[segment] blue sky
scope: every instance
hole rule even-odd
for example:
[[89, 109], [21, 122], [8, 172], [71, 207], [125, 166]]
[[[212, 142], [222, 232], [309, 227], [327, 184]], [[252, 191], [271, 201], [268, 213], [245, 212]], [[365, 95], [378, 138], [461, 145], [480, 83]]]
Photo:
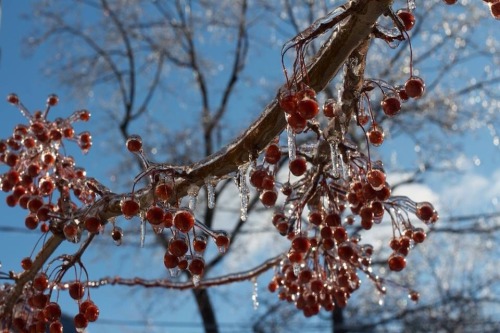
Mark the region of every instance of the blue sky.
[[[461, 166], [461, 173], [427, 175], [423, 185], [408, 188], [410, 196], [423, 199], [430, 194], [439, 201], [438, 205], [444, 209], [444, 215], [498, 211], [500, 207], [500, 145], [495, 143], [485, 127], [474, 132], [463, 135], [464, 148], [455, 162]], [[1, 100], [11, 92], [17, 93], [29, 110], [43, 108], [47, 95], [61, 91], [54, 80], [43, 76], [41, 65], [51, 50], [46, 46], [40, 49], [30, 58], [23, 57], [21, 40], [28, 35], [32, 27], [29, 21], [21, 20], [20, 15], [29, 11], [29, 1], [3, 1], [2, 6], [2, 19], [0, 29], [1, 60], [0, 65], [0, 138], [9, 135], [16, 124], [24, 121], [20, 113], [12, 106]], [[90, 332], [105, 332], [118, 329], [115, 321], [127, 323], [131, 325], [122, 332], [141, 332], [144, 317], [155, 323], [172, 327], [171, 331], [194, 332], [200, 331], [196, 324], [200, 322], [190, 294], [157, 290], [139, 291], [127, 288], [104, 287], [91, 293], [96, 302], [102, 309], [101, 321], [90, 326]], [[145, 249], [128, 247], [131, 252], [142, 252], [138, 255], [130, 256], [130, 251], [111, 254], [102, 251], [113, 251], [122, 249], [102, 246], [86, 255], [87, 267], [93, 278], [122, 273], [126, 276], [131, 276], [135, 269], [144, 269], [144, 264], [135, 261], [152, 261], [153, 267], [145, 273], [152, 277], [160, 275], [164, 272], [161, 258], [164, 254]], [[220, 315], [219, 321], [228, 325], [226, 330], [235, 332], [233, 324], [244, 322], [243, 327], [250, 321], [242, 319], [254, 316], [251, 299], [252, 284], [246, 282], [228, 287], [215, 288], [213, 292]], [[38, 233], [20, 232], [1, 232], [0, 237], [0, 260], [3, 271], [20, 270], [19, 262], [21, 258], [28, 255], [38, 238]], [[384, 144], [384, 154], [389, 160], [397, 148], [399, 161], [413, 160], [413, 144], [404, 137]], [[82, 158], [78, 157], [79, 164], [86, 166], [90, 175], [104, 178], [108, 176], [101, 167], [103, 151], [96, 145], [88, 156]], [[52, 117], [69, 115], [74, 109], [91, 108], [97, 104], [90, 99], [87, 104], [79, 100], [73, 100], [64, 95], [64, 90], [60, 94], [60, 105], [51, 111]], [[0, 227], [11, 226], [23, 227], [24, 211], [0, 205]], [[143, 308], [135, 296], [143, 292], [153, 298], [159, 298], [158, 306], [164, 307], [169, 314], [164, 317], [159, 315], [162, 311], [148, 301]], [[61, 299], [67, 306], [70, 315], [77, 309], [63, 292]], [[67, 244], [61, 250], [70, 252], [76, 251], [76, 245]], [[264, 287], [269, 279], [269, 275], [259, 278], [260, 285]], [[93, 124], [77, 125], [80, 130], [88, 129]], [[240, 259], [231, 259], [226, 265], [230, 266]], [[266, 246], [256, 241], [254, 247]], [[1, 194], [0, 200], [4, 200], [5, 195]], [[451, 206], [461, 208], [446, 209]], [[169, 299], [176, 300], [174, 305]]]

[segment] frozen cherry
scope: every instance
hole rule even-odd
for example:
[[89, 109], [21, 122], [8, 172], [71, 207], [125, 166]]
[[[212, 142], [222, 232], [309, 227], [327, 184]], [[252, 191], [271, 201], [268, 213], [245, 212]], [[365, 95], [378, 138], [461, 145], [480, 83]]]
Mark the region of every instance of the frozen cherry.
[[425, 90], [425, 86], [424, 81], [420, 78], [416, 76], [412, 76], [406, 81], [405, 86], [405, 91], [408, 96], [415, 99], [421, 98]]
[[385, 114], [390, 117], [394, 116], [401, 111], [401, 102], [399, 98], [394, 95], [388, 95], [386, 96], [385, 96], [381, 103], [382, 108]]
[[259, 198], [263, 205], [267, 207], [271, 207], [275, 205], [276, 201], [277, 201], [278, 195], [277, 191], [273, 190], [266, 190], [261, 193]]
[[410, 12], [402, 9], [397, 12], [397, 15], [402, 22], [404, 27], [406, 31], [408, 31], [412, 29], [415, 23], [415, 19], [414, 15]]
[[175, 213], [173, 220], [173, 223], [178, 230], [182, 232], [186, 233], [191, 230], [194, 226], [195, 222], [195, 219], [192, 213], [186, 210], [180, 210]]
[[164, 218], [164, 212], [163, 208], [156, 206], [152, 206], [147, 210], [146, 215], [146, 219], [153, 225], [158, 225], [162, 223]]
[[366, 179], [367, 181], [374, 190], [377, 191], [381, 190], [384, 186], [386, 181], [386, 176], [384, 172], [378, 169], [371, 169], [366, 175]]
[[304, 174], [307, 170], [307, 165], [306, 161], [302, 156], [301, 158], [300, 156], [295, 159], [291, 161], [290, 160], [289, 167], [290, 171], [293, 175], [298, 176], [300, 176]]
[[265, 161], [270, 164], [277, 164], [279, 161], [281, 157], [281, 152], [279, 146], [275, 144], [271, 144], [266, 150], [265, 155]]
[[319, 112], [319, 108], [318, 104], [315, 100], [306, 98], [306, 99], [301, 100], [298, 104], [297, 109], [298, 114], [303, 118], [307, 120], [314, 118], [318, 113]]
[[127, 139], [126, 144], [127, 149], [131, 152], [136, 153], [140, 152], [142, 149], [143, 144], [142, 142], [142, 138], [138, 135], [132, 135]]
[[183, 238], [178, 238], [176, 239], [172, 239], [169, 244], [168, 248], [171, 254], [172, 254], [177, 257], [180, 257], [187, 253], [187, 252], [189, 248], [187, 243], [185, 239]]
[[48, 96], [47, 101], [47, 105], [52, 106], [54, 106], [58, 104], [59, 100], [58, 96], [54, 94], [52, 94]]
[[398, 272], [402, 270], [406, 267], [406, 260], [404, 256], [400, 254], [393, 254], [389, 257], [388, 262], [388, 263], [390, 270]]
[[309, 237], [304, 236], [300, 235], [302, 236], [296, 236], [293, 240], [291, 245], [294, 250], [301, 253], [306, 253], [309, 249], [311, 246], [311, 244], [308, 238]]
[[129, 219], [138, 214], [140, 210], [140, 206], [138, 202], [132, 198], [130, 197], [124, 197], [120, 202], [120, 207], [123, 214], [125, 218]]
[[370, 143], [374, 146], [379, 146], [383, 143], [385, 135], [383, 129], [377, 124], [373, 124], [369, 130], [367, 134], [368, 139]]
[[81, 282], [77, 281], [75, 282], [70, 284], [68, 289], [70, 297], [76, 300], [78, 300], [82, 299], [84, 295], [85, 289], [84, 285]]
[[157, 198], [163, 201], [167, 201], [172, 196], [173, 192], [173, 187], [168, 183], [161, 183], [157, 185], [155, 189], [155, 194]]

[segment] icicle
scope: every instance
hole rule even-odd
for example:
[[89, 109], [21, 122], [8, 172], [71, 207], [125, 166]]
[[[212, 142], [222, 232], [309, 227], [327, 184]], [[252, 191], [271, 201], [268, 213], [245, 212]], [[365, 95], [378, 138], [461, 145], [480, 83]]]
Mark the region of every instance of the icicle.
[[193, 284], [195, 287], [199, 286], [201, 278], [200, 279], [200, 275], [192, 275], [192, 280]]
[[143, 248], [144, 246], [145, 241], [146, 227], [146, 221], [145, 219], [141, 219], [140, 230], [141, 235], [140, 236], [140, 247]]
[[296, 156], [296, 147], [295, 134], [292, 128], [288, 124], [287, 129], [287, 134], [288, 152], [290, 161], [295, 160]]
[[244, 165], [239, 166], [238, 179], [238, 185], [240, 196], [240, 202], [241, 200], [240, 209], [240, 217], [242, 221], [246, 221], [247, 219], [247, 214], [249, 199], [249, 191], [246, 180], [246, 176], [248, 167], [246, 164]]
[[342, 157], [339, 151], [338, 147], [338, 143], [337, 141], [334, 141], [330, 142], [331, 157], [332, 163], [332, 174], [334, 178], [339, 178], [344, 175], [344, 167]]
[[172, 268], [168, 269], [170, 276], [173, 277], [173, 278], [178, 276], [180, 272], [180, 269], [177, 267]]
[[256, 310], [257, 310], [259, 305], [258, 296], [258, 286], [257, 279], [255, 278], [252, 279], [253, 285], [252, 299], [253, 305], [253, 309]]
[[199, 187], [195, 185], [191, 185], [188, 189], [188, 199], [189, 197], [188, 205], [189, 209], [194, 212], [196, 209], [197, 199], [199, 188]]
[[207, 194], [208, 208], [213, 209], [215, 206], [215, 188], [213, 182], [209, 179], [207, 179], [205, 183], [207, 192]]

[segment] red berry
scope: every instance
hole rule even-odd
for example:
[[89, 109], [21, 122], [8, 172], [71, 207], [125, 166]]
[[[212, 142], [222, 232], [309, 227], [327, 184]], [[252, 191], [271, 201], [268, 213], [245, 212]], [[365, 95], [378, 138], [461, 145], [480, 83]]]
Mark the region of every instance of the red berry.
[[59, 100], [58, 96], [54, 94], [52, 94], [48, 96], [47, 101], [47, 105], [52, 106], [54, 106], [58, 104]]
[[331, 118], [336, 116], [338, 112], [337, 108], [339, 107], [334, 99], [329, 99], [325, 101], [323, 108], [323, 112], [325, 116], [326, 117]]
[[373, 145], [375, 146], [379, 146], [383, 143], [385, 135], [382, 128], [377, 124], [373, 124], [367, 134], [369, 142]]
[[414, 76], [412, 76], [406, 81], [405, 86], [405, 91], [408, 96], [415, 99], [421, 98], [425, 90], [425, 85], [422, 79], [418, 77]]
[[491, 2], [488, 4], [490, 8], [491, 15], [496, 19], [500, 19], [500, 1], [493, 1], [495, 2]]
[[186, 210], [180, 210], [175, 213], [173, 220], [174, 226], [180, 231], [185, 233], [189, 232], [194, 226], [195, 224], [195, 219], [192, 213]]
[[54, 321], [50, 324], [49, 329], [49, 333], [63, 333], [63, 326], [61, 322], [59, 321]]
[[361, 111], [356, 116], [357, 121], [360, 126], [363, 126], [367, 124], [369, 120], [369, 116], [365, 113]]
[[339, 243], [341, 243], [347, 240], [348, 236], [346, 229], [343, 227], [336, 227], [333, 234], [334, 239]]
[[265, 161], [270, 164], [277, 164], [279, 161], [281, 157], [281, 152], [279, 146], [275, 144], [271, 144], [266, 150], [265, 155]]
[[201, 253], [205, 251], [207, 244], [207, 239], [205, 236], [201, 235], [197, 235], [193, 240], [193, 250], [196, 252]]
[[456, 0], [444, 0], [444, 2], [448, 5], [452, 5], [456, 3], [458, 1]]
[[296, 236], [293, 240], [291, 246], [294, 250], [300, 253], [305, 253], [310, 249], [311, 245], [310, 240], [305, 236]]
[[225, 253], [229, 247], [230, 243], [230, 239], [226, 232], [224, 231], [218, 231], [216, 234], [214, 239], [215, 241], [216, 246], [217, 246], [220, 253]]
[[168, 248], [171, 254], [177, 257], [181, 257], [185, 254], [186, 254], [189, 248], [187, 242], [184, 238], [178, 238], [176, 239], [172, 239], [169, 243], [169, 244]]
[[322, 213], [318, 211], [314, 212], [310, 212], [308, 216], [308, 221], [312, 224], [316, 225], [317, 226], [321, 225], [321, 224], [323, 221]]
[[74, 318], [74, 323], [76, 330], [86, 328], [88, 325], [88, 321], [84, 314], [80, 313], [78, 313]]
[[85, 318], [90, 322], [94, 322], [98, 319], [100, 312], [98, 306], [93, 303], [89, 305], [88, 305], [84, 313]]
[[91, 233], [98, 233], [101, 229], [101, 220], [97, 217], [93, 216], [89, 216], [84, 220], [85, 228]]
[[33, 280], [33, 288], [35, 288], [35, 290], [42, 291], [43, 291], [49, 287], [49, 279], [46, 273], [39, 273], [38, 274]]
[[297, 105], [298, 100], [296, 95], [293, 91], [285, 90], [280, 93], [279, 102], [280, 107], [282, 108], [284, 112], [289, 113], [295, 113], [295, 112]]
[[302, 156], [301, 158], [300, 156], [295, 159], [291, 161], [290, 160], [289, 167], [290, 171], [293, 175], [298, 176], [300, 176], [304, 174], [307, 170], [307, 165], [306, 161]]
[[168, 252], [166, 252], [164, 256], [164, 264], [167, 269], [172, 269], [178, 266], [179, 261], [178, 257]]
[[263, 205], [267, 207], [271, 207], [275, 205], [276, 201], [277, 201], [278, 195], [277, 191], [273, 190], [266, 190], [261, 193], [259, 198]]
[[203, 258], [199, 257], [194, 257], [191, 261], [188, 266], [188, 269], [192, 275], [202, 275], [204, 271], [205, 265]]
[[315, 100], [306, 98], [306, 99], [301, 100], [298, 104], [297, 109], [298, 114], [303, 118], [307, 120], [314, 118], [318, 113], [319, 112], [319, 108], [318, 104]]
[[143, 146], [142, 139], [139, 135], [133, 135], [128, 138], [126, 142], [126, 146], [129, 151], [135, 153], [137, 153], [141, 151]]
[[347, 242], [344, 242], [338, 246], [337, 251], [338, 254], [341, 259], [346, 261], [350, 260], [350, 259], [355, 253], [354, 249], [351, 243]]
[[294, 113], [287, 115], [287, 122], [289, 126], [293, 129], [294, 133], [299, 133], [303, 131], [306, 127], [307, 125], [307, 120], [297, 113]]
[[416, 291], [411, 291], [408, 296], [413, 302], [418, 302], [420, 297], [420, 294]]
[[436, 222], [434, 220], [435, 216], [437, 220], [437, 213], [434, 208], [432, 204], [428, 202], [419, 202], [421, 203], [417, 203], [415, 215], [421, 220], [426, 223], [432, 222]]
[[30, 257], [24, 257], [21, 262], [21, 266], [24, 270], [28, 270], [31, 269], [33, 263]]
[[146, 215], [146, 219], [153, 225], [158, 225], [162, 223], [163, 221], [164, 216], [164, 212], [163, 208], [156, 206], [152, 206], [147, 210]]
[[80, 282], [78, 281], [70, 284], [68, 289], [70, 297], [76, 300], [79, 300], [83, 298], [85, 290], [84, 285]]
[[255, 169], [257, 170], [253, 170], [250, 174], [250, 184], [256, 188], [259, 189], [263, 189], [263, 184], [264, 178], [268, 175], [266, 171], [262, 169]]
[[51, 302], [45, 306], [44, 310], [44, 314], [46, 319], [51, 322], [57, 320], [61, 317], [61, 309], [58, 303], [54, 302]]
[[128, 197], [124, 197], [120, 202], [120, 207], [123, 214], [125, 218], [129, 219], [138, 214], [140, 210], [140, 206], [139, 203], [132, 198]]
[[367, 181], [373, 189], [377, 191], [382, 189], [384, 187], [386, 179], [386, 176], [384, 172], [378, 169], [371, 169], [366, 175], [366, 179]]
[[398, 271], [396, 272], [403, 270], [406, 266], [406, 260], [404, 256], [399, 254], [393, 254], [389, 257], [388, 262], [388, 263], [390, 270], [394, 271]]
[[381, 103], [382, 108], [384, 112], [387, 116], [391, 117], [397, 114], [401, 109], [401, 103], [399, 99], [399, 98], [394, 95], [388, 95], [386, 96], [385, 96]]
[[396, 13], [399, 18], [403, 23], [403, 25], [406, 31], [408, 31], [412, 29], [415, 23], [415, 19], [414, 15], [410, 12], [406, 10], [400, 10]]
[[325, 223], [329, 226], [333, 227], [340, 226], [341, 224], [341, 218], [340, 214], [336, 213], [337, 212], [333, 212], [325, 216]]
[[12, 93], [7, 96], [7, 101], [12, 104], [16, 105], [19, 104], [19, 99], [17, 95], [13, 93]]
[[268, 290], [272, 293], [276, 292], [276, 291], [278, 288], [279, 287], [277, 282], [274, 280], [272, 280], [268, 285]]
[[173, 188], [170, 184], [166, 183], [161, 183], [157, 185], [155, 189], [155, 194], [157, 198], [163, 201], [165, 201], [169, 200], [173, 193]]
[[417, 228], [413, 231], [412, 236], [412, 238], [415, 243], [421, 243], [425, 241], [426, 235], [425, 231], [421, 228]]

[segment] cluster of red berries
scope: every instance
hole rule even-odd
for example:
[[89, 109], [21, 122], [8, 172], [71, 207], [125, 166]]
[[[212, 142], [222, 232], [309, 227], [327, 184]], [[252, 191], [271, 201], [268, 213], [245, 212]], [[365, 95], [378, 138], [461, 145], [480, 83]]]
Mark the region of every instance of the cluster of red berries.
[[[172, 276], [176, 276], [181, 271], [187, 271], [193, 276], [193, 281], [197, 282], [204, 272], [205, 266], [203, 254], [208, 244], [208, 237], [212, 238], [220, 252], [224, 253], [229, 248], [230, 239], [225, 231], [215, 231], [208, 228], [201, 222], [196, 220], [193, 210], [187, 207], [180, 207], [175, 191], [175, 175], [172, 175], [172, 170], [166, 170], [163, 175], [158, 167], [157, 173], [152, 177], [154, 198], [152, 204], [142, 208], [138, 199], [132, 194], [122, 199], [120, 205], [124, 217], [129, 219], [135, 216], [139, 216], [144, 220], [148, 222], [156, 233], [161, 233], [166, 229], [170, 231], [171, 235], [164, 258], [164, 264]], [[152, 164], [144, 157], [142, 138], [137, 135], [133, 135], [126, 141], [126, 146], [129, 151], [139, 156], [146, 167]], [[117, 232], [116, 241], [121, 233]]]
[[[272, 221], [277, 230], [292, 242], [286, 257], [268, 286], [270, 291], [277, 292], [280, 299], [291, 302], [308, 317], [319, 313], [321, 307], [330, 312], [336, 306], [343, 307], [360, 284], [359, 272], [366, 274], [381, 292], [385, 292], [383, 280], [373, 275], [371, 267], [373, 248], [370, 244], [361, 244], [359, 230], [370, 230], [386, 218], [391, 220], [394, 236], [389, 245], [393, 252], [387, 259], [389, 270], [400, 271], [406, 267], [406, 257], [413, 246], [423, 242], [426, 237], [425, 231], [411, 223], [407, 213], [412, 213], [427, 224], [437, 222], [438, 216], [430, 202], [416, 203], [405, 197], [391, 197], [391, 190], [381, 161], [373, 161], [345, 138], [343, 134], [339, 135], [330, 143], [316, 124], [309, 123], [320, 111], [316, 97], [316, 92], [305, 84], [290, 84], [292, 79], [285, 90], [280, 93], [279, 104], [285, 113], [288, 125], [288, 144], [289, 170], [296, 178], [282, 184], [275, 181], [276, 171], [272, 165], [277, 165], [282, 155], [277, 143], [272, 143], [265, 151], [262, 164], [255, 162], [250, 175], [250, 182], [261, 194], [261, 200], [267, 207], [277, 202], [278, 187], [285, 197], [283, 205], [276, 208]], [[380, 146], [384, 140], [384, 131], [376, 121], [370, 105], [369, 92], [377, 87], [382, 91], [381, 109], [388, 118], [398, 115], [405, 100], [422, 98], [425, 88], [423, 80], [411, 74], [403, 86], [394, 87], [380, 80], [365, 81], [356, 110], [357, 125], [364, 127], [371, 119], [371, 124], [366, 133], [366, 140], [373, 146]], [[342, 104], [334, 99], [327, 99], [322, 107], [323, 115], [332, 122], [348, 124], [343, 113]], [[295, 135], [305, 131], [309, 126], [317, 135], [317, 145], [296, 147]], [[415, 18], [409, 9], [401, 9], [396, 14], [402, 31], [410, 31], [415, 23]], [[263, 200], [263, 195], [270, 192], [274, 193], [271, 201]], [[296, 67], [293, 79], [306, 69]], [[418, 293], [411, 291], [410, 298], [418, 301]], [[307, 209], [308, 213], [306, 220], [303, 215]]]
[[[34, 278], [30, 288], [25, 295], [25, 299], [18, 303], [13, 310], [13, 314], [12, 325], [17, 331], [22, 332], [44, 333], [48, 332], [53, 333], [63, 333], [63, 326], [60, 320], [62, 313], [60, 305], [55, 301], [51, 301], [52, 285], [47, 274], [43, 272], [39, 272]], [[87, 296], [85, 299], [85, 287], [83, 283], [79, 281], [75, 281], [67, 286], [70, 297], [76, 301], [78, 306], [78, 312], [74, 317], [74, 324], [77, 332], [83, 332], [90, 322], [95, 322], [99, 316], [99, 307]]]
[[86, 173], [84, 169], [76, 166], [74, 159], [70, 156], [65, 156], [61, 151], [65, 140], [75, 141], [83, 152], [87, 152], [92, 144], [90, 132], [75, 133], [73, 123], [77, 121], [89, 121], [90, 113], [86, 110], [77, 111], [65, 119], [58, 118], [54, 121], [48, 121], [47, 116], [50, 108], [58, 104], [58, 97], [52, 94], [48, 97], [45, 111], [37, 111], [32, 114], [27, 110], [15, 94], [10, 94], [7, 98], [8, 102], [16, 106], [29, 121], [29, 125], [20, 124], [16, 126], [11, 137], [0, 141], [0, 162], [10, 169], [0, 176], [0, 184], [2, 191], [9, 193], [6, 198], [7, 205], [13, 207], [18, 205], [22, 208], [28, 210], [28, 214], [25, 220], [25, 224], [28, 229], [35, 229], [40, 225], [41, 232], [47, 232], [50, 228], [63, 229], [68, 239], [73, 240], [78, 237], [76, 227], [66, 220], [77, 209], [77, 204], [73, 201], [73, 197], [86, 204], [92, 203], [96, 195], [85, 185]]

